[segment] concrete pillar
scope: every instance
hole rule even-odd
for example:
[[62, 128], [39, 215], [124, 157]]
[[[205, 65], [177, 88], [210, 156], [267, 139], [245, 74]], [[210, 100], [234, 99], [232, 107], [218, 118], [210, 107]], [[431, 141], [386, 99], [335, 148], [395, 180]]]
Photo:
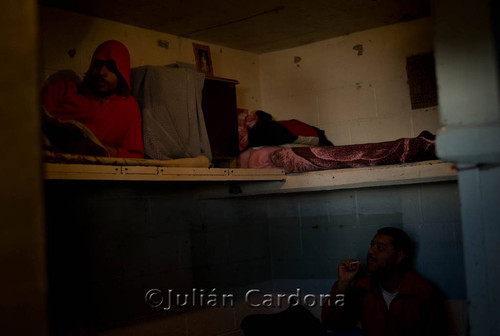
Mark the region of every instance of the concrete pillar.
[[493, 29], [492, 22], [498, 21], [499, 13], [489, 7], [495, 4], [486, 0], [435, 0], [434, 5], [434, 13], [436, 25], [435, 50], [441, 122], [445, 126], [439, 133], [437, 139], [437, 152], [441, 159], [456, 162], [459, 169], [459, 186], [461, 206], [467, 289], [468, 300], [470, 301], [470, 320], [472, 336], [500, 335], [500, 265], [498, 261], [500, 254], [500, 94], [497, 40], [498, 42], [498, 29]]
[[0, 23], [0, 101], [2, 106], [0, 116], [0, 257], [0, 335], [48, 335], [46, 298], [47, 294], [45, 248], [45, 230], [43, 216], [39, 111], [38, 104], [37, 2], [33, 0], [0, 1], [0, 12], [2, 16]]

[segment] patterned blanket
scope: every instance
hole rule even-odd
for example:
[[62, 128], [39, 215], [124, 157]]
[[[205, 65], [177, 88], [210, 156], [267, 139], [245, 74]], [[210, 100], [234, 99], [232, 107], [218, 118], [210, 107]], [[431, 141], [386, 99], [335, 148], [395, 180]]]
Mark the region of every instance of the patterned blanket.
[[417, 138], [404, 138], [387, 142], [337, 146], [302, 147], [277, 149], [270, 154], [270, 159], [273, 165], [285, 169], [286, 173], [295, 173], [319, 170], [373, 166], [405, 163], [437, 159], [435, 152], [435, 136], [427, 131], [423, 131]]

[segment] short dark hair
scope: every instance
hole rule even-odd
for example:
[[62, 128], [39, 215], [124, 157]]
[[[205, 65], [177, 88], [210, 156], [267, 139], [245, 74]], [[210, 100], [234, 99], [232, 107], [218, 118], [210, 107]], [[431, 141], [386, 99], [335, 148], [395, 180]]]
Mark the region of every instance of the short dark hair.
[[395, 227], [385, 227], [377, 230], [377, 234], [383, 234], [389, 236], [393, 238], [392, 243], [396, 251], [403, 251], [406, 256], [401, 266], [403, 266], [408, 268], [412, 266], [413, 262], [414, 252], [414, 244], [412, 240], [407, 233], [400, 229]]

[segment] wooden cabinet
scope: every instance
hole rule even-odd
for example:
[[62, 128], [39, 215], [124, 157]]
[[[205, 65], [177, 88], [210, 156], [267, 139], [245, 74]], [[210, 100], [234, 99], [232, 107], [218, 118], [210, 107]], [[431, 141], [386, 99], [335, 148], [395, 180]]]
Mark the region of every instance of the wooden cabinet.
[[219, 166], [228, 166], [229, 162], [237, 157], [239, 153], [238, 134], [237, 106], [236, 97], [236, 85], [240, 83], [235, 80], [212, 77], [206, 77], [202, 94], [202, 106], [208, 135], [210, 142], [214, 165]]

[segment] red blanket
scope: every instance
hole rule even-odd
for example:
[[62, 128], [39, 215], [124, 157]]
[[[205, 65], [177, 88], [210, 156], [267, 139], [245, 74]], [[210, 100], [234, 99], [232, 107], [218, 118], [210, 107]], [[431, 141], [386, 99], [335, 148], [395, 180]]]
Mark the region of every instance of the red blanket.
[[435, 152], [435, 136], [427, 131], [423, 131], [417, 138], [404, 138], [387, 142], [337, 146], [306, 147], [302, 147], [278, 149], [270, 154], [270, 158], [273, 164], [278, 167], [284, 168], [287, 173], [302, 172], [318, 170], [361, 167], [404, 163], [431, 160], [437, 159]]

